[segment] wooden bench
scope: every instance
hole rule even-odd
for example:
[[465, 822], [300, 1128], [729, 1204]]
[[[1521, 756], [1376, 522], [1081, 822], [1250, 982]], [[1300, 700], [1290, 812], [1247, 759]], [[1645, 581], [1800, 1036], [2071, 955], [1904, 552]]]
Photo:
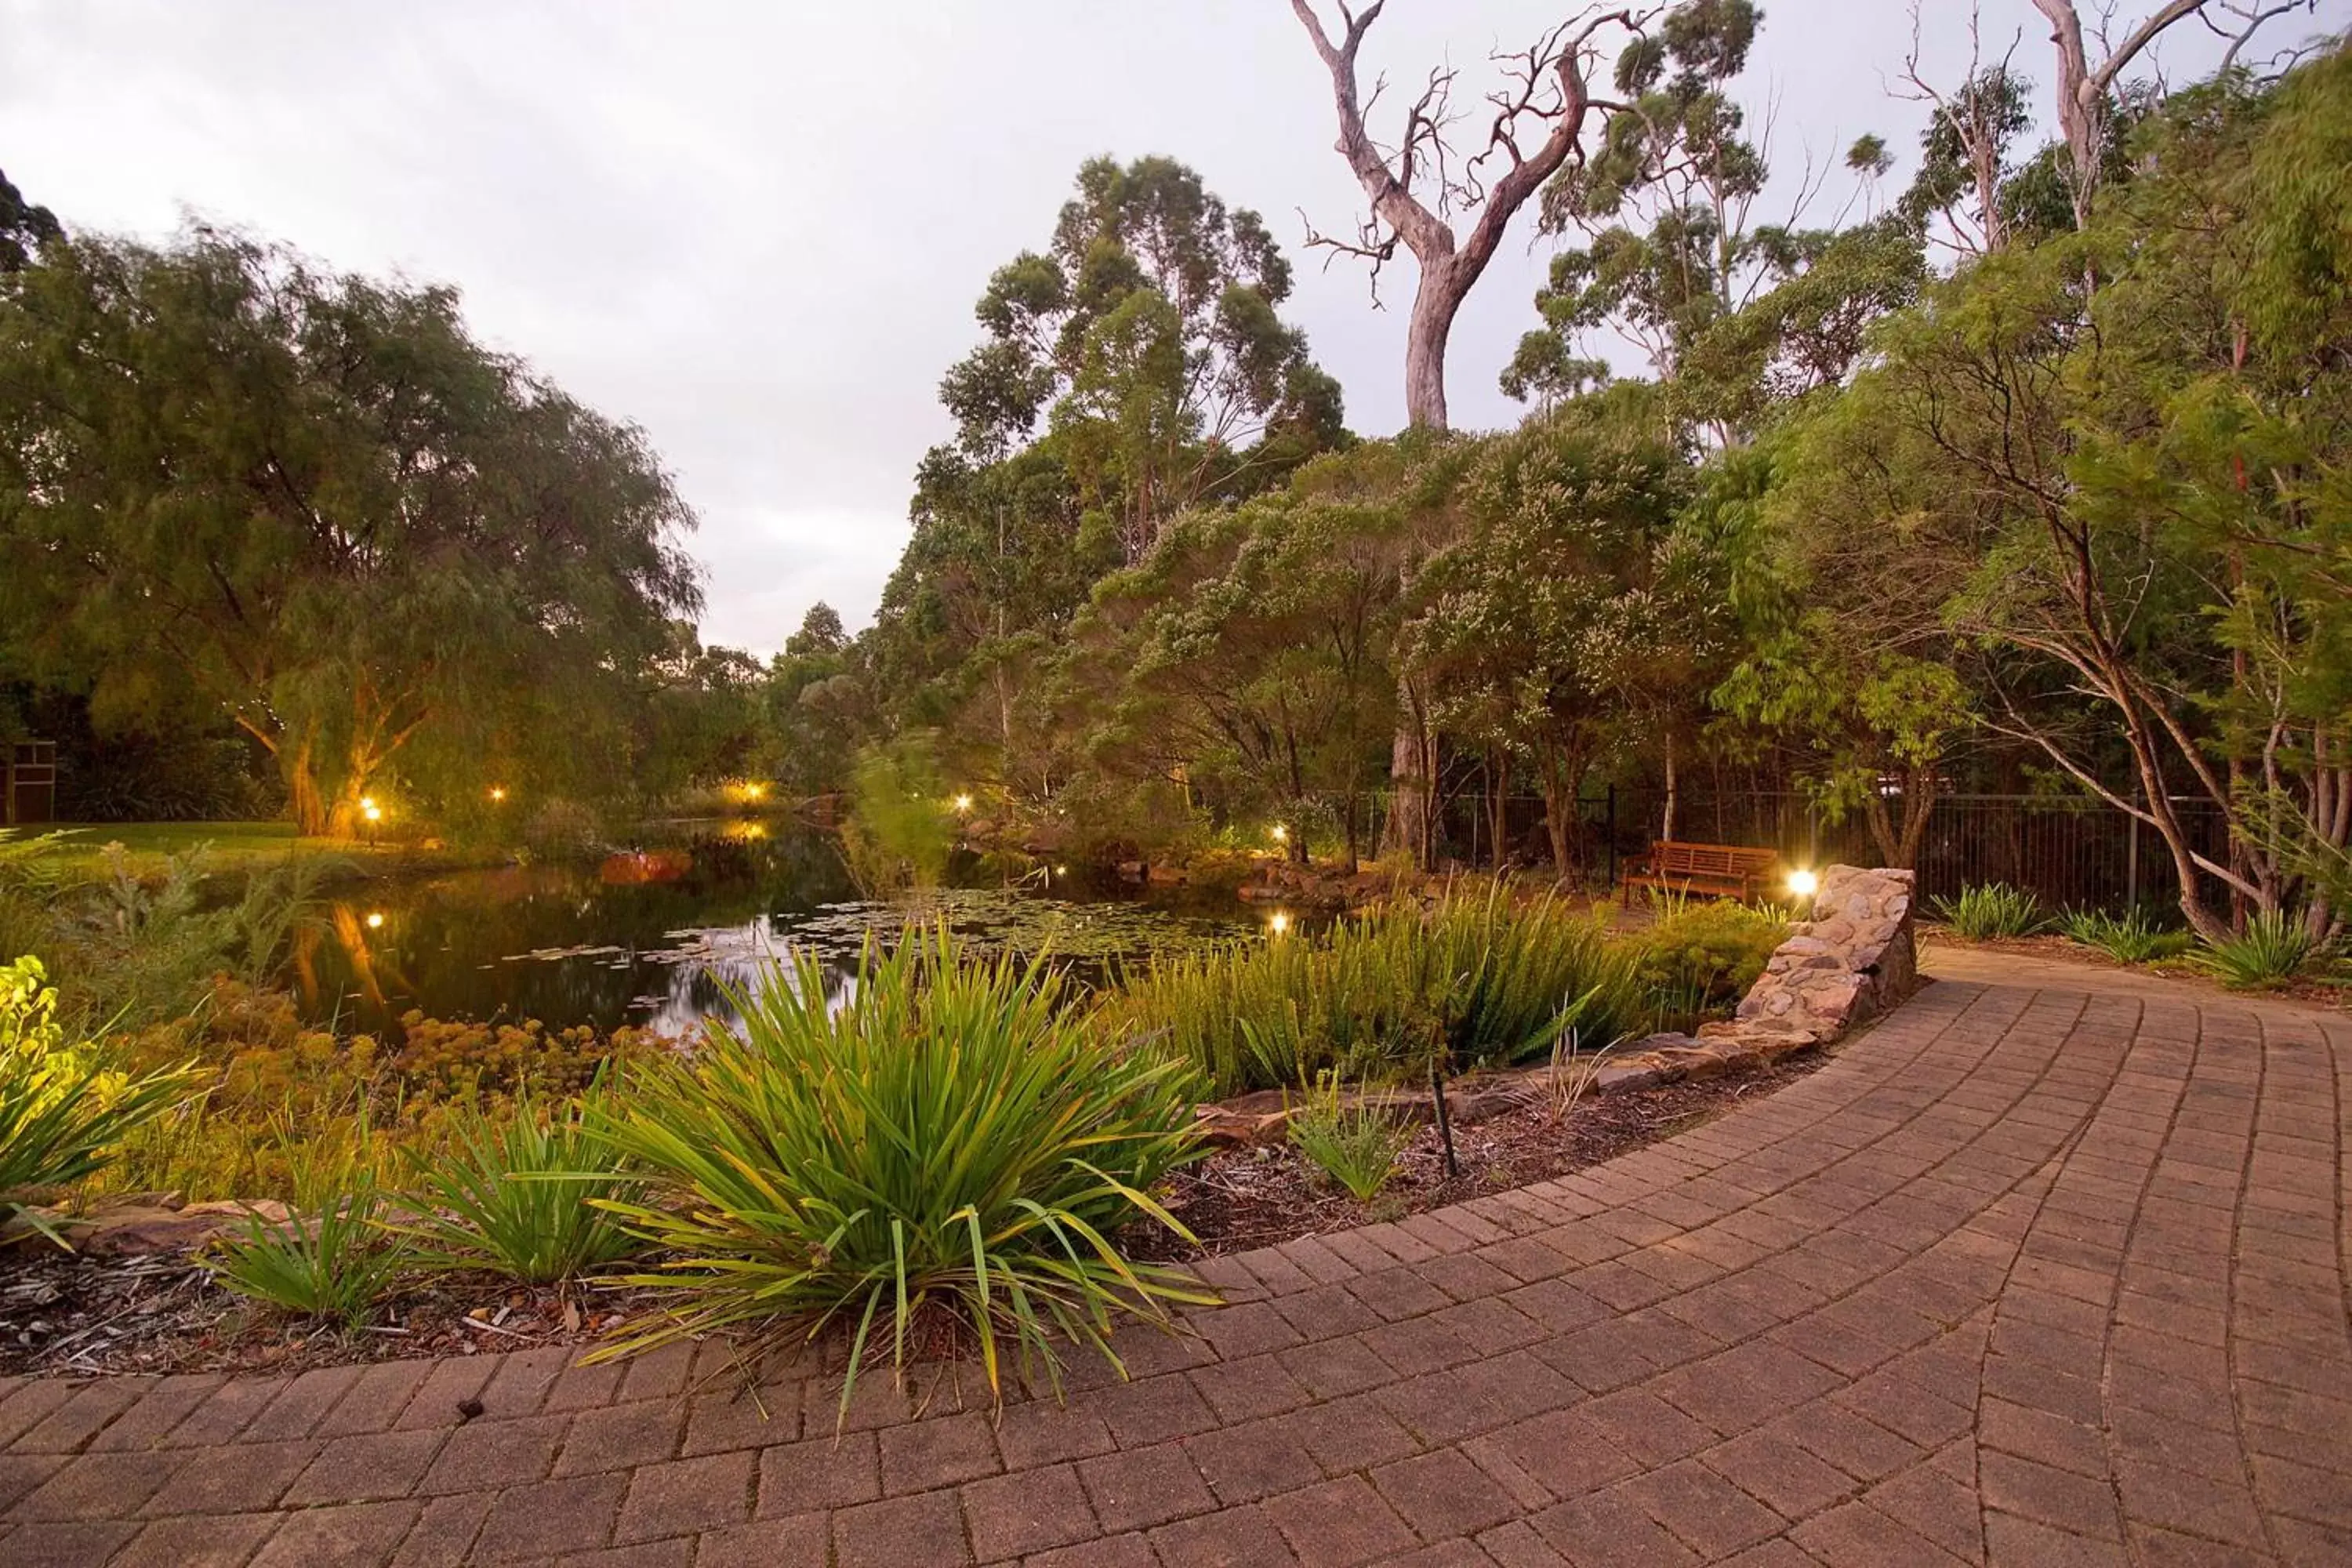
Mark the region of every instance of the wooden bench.
[[1620, 878], [1620, 887], [1655, 889], [1673, 892], [1752, 900], [1767, 889], [1780, 856], [1770, 848], [1654, 840], [1647, 855], [1628, 864]]

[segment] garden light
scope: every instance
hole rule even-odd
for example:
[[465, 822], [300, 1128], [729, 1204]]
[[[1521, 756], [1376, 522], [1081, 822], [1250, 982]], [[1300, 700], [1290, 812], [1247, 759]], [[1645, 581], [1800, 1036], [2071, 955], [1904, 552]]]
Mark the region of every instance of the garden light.
[[1268, 917], [1267, 927], [1270, 935], [1280, 936], [1289, 931], [1292, 921], [1291, 916], [1286, 912], [1276, 911]]
[[1819, 881], [1817, 874], [1811, 869], [1798, 869], [1790, 873], [1786, 880], [1789, 892], [1799, 898], [1811, 898], [1818, 892]]
[[381, 808], [371, 800], [362, 801], [362, 807], [363, 817], [372, 824], [380, 820], [383, 814]]
[[968, 813], [973, 808], [973, 798], [969, 793], [960, 793], [952, 798], [952, 808], [960, 814]]
[[1276, 842], [1286, 842], [1289, 835], [1286, 825], [1276, 824], [1270, 828], [1270, 836]]
[[380, 929], [383, 926], [385, 918], [381, 911], [372, 911], [365, 916], [365, 924], [371, 929]]
[[503, 786], [494, 786], [488, 790], [488, 797], [494, 803], [501, 803], [506, 799], [507, 792]]

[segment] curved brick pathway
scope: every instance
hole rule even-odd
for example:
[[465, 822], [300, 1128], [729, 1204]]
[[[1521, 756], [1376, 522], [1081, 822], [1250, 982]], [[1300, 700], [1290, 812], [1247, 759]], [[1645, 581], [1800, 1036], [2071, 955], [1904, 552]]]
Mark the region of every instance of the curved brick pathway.
[[291, 1380], [191, 1378], [0, 1384], [0, 1561], [12, 1564], [592, 1563], [678, 1568], [1043, 1563], [1633, 1564], [2352, 1563], [2352, 1342], [2347, 1342], [2345, 1173], [2352, 1027], [2292, 1009], [2066, 982], [2067, 972], [1979, 959], [1931, 988], [1818, 1073], [1738, 1113], [1582, 1174], [1403, 1222], [1225, 1260], [1213, 1271], [1238, 1304], [1201, 1317], [1199, 1341], [1135, 1338], [1135, 1383], [1090, 1378], [1064, 1408], [1019, 1404], [998, 1425], [941, 1399], [919, 1414], [873, 1379], [837, 1444], [824, 1384], [785, 1381], [750, 1401], [684, 1391], [693, 1369], [679, 1355], [583, 1371], [545, 1352], [311, 1373]]

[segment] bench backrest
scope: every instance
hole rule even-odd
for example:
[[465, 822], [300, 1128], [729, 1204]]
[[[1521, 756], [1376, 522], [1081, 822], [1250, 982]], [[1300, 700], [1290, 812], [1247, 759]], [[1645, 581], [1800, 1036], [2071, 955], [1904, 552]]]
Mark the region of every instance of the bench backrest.
[[1653, 845], [1653, 868], [1657, 873], [1671, 874], [1678, 872], [1727, 876], [1746, 876], [1769, 868], [1779, 858], [1776, 850], [1749, 847], [1714, 845], [1660, 840]]

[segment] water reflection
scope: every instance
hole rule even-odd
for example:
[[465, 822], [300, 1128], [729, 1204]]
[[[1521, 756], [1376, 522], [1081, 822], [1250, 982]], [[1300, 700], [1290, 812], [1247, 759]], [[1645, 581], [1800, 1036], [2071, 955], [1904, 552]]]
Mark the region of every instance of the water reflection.
[[[817, 835], [752, 822], [703, 826], [673, 844], [583, 867], [509, 867], [376, 886], [331, 906], [299, 946], [289, 971], [309, 1016], [354, 1029], [383, 1030], [412, 1007], [441, 1018], [537, 1018], [548, 1024], [641, 1025], [683, 1036], [707, 1017], [733, 1016], [728, 994], [750, 990], [793, 947], [820, 955], [830, 1001], [845, 998], [866, 933], [941, 921], [981, 950], [1049, 951], [1086, 980], [1152, 951], [1223, 940], [1243, 929], [1234, 920], [1182, 914], [1114, 899], [1097, 902], [999, 889], [951, 889], [913, 904], [876, 905], [857, 899], [830, 846]], [[1054, 894], [1085, 893], [1056, 878]]]

